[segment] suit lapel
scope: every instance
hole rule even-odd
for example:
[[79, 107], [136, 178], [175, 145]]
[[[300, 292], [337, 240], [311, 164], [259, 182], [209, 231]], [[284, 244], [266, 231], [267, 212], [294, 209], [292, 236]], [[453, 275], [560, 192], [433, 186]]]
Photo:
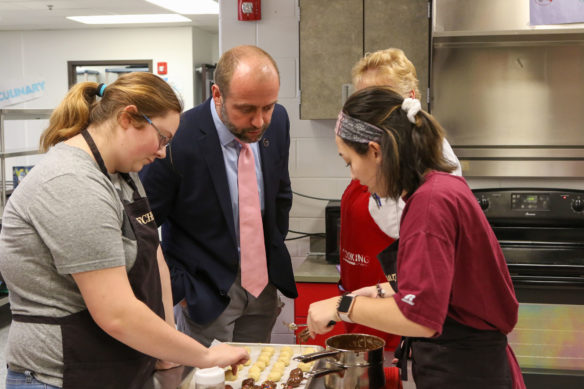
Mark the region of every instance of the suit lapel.
[[267, 204], [266, 199], [269, 198], [268, 193], [269, 187], [268, 182], [271, 182], [272, 174], [272, 159], [269, 148], [270, 143], [270, 139], [267, 135], [269, 130], [268, 130], [260, 141], [259, 146], [260, 155], [262, 167], [262, 174], [264, 178], [264, 204]]
[[269, 192], [271, 187], [272, 186], [268, 184], [271, 183], [273, 178], [273, 154], [271, 151], [271, 145], [272, 143], [269, 135], [270, 129], [268, 129], [262, 138], [259, 143], [259, 150], [261, 161], [261, 166], [263, 178], [264, 186], [264, 198], [265, 212], [269, 211], [268, 210], [269, 203], [267, 200], [268, 198], [272, 198]]
[[203, 111], [203, 119], [199, 125], [199, 129], [202, 133], [201, 144], [201, 148], [208, 167], [210, 176], [225, 219], [229, 228], [230, 234], [235, 244], [236, 241], [233, 215], [229, 193], [230, 193], [227, 179], [221, 144], [210, 111], [210, 100], [207, 100]]

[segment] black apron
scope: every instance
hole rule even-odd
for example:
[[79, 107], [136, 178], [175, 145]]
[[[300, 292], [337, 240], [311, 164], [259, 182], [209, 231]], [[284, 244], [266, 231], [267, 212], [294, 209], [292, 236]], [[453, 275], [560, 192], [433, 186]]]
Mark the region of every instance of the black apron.
[[[110, 336], [97, 326], [87, 309], [77, 313], [62, 317], [54, 317], [14, 315], [13, 320], [23, 322], [60, 325], [62, 334], [64, 371], [63, 376], [63, 389], [100, 389], [105, 388], [118, 389], [141, 389], [154, 372], [155, 359], [129, 347]], [[124, 236], [137, 241], [137, 254], [135, 263], [128, 273], [129, 282], [136, 297], [162, 318], [164, 317], [160, 276], [156, 256], [159, 242], [157, 229], [146, 197], [141, 197], [135, 184], [128, 174], [120, 173], [133, 190], [133, 202], [123, 201], [125, 211], [122, 232]], [[109, 178], [104, 162], [91, 136], [85, 129], [82, 133], [103, 173]]]
[[[512, 376], [506, 351], [507, 345], [507, 339], [505, 335], [498, 331], [479, 330], [462, 324], [451, 318], [447, 317], [443, 325], [443, 330], [440, 336], [433, 338], [421, 338], [403, 337], [399, 347], [395, 352], [395, 356], [398, 360], [397, 366], [401, 369], [401, 380], [407, 380], [407, 362], [411, 349], [412, 369], [416, 388], [421, 389], [447, 388], [452, 389], [504, 389], [509, 389], [513, 387]], [[393, 244], [380, 253], [378, 257], [388, 280], [396, 292], [398, 291], [397, 266], [398, 239]]]

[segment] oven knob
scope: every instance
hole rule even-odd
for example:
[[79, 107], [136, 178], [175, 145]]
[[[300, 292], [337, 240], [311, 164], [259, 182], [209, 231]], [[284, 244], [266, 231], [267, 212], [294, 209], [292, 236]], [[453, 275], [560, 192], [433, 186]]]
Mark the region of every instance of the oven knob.
[[578, 199], [576, 199], [572, 201], [572, 209], [577, 212], [581, 212], [584, 211], [584, 200]]
[[490, 203], [488, 199], [486, 198], [482, 198], [478, 200], [480, 206], [483, 211], [488, 209], [487, 208], [489, 207]]

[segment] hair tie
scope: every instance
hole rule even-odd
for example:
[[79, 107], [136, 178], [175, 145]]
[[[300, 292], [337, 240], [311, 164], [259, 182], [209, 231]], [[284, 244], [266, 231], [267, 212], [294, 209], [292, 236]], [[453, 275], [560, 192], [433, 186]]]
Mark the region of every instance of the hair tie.
[[419, 112], [421, 109], [421, 104], [420, 100], [416, 99], [409, 98], [405, 98], [402, 103], [401, 109], [405, 111], [407, 114], [408, 119], [411, 123], [415, 124], [415, 117]]
[[103, 97], [104, 92], [107, 84], [101, 83], [97, 86], [97, 93], [96, 91], [97, 96], [102, 97]]

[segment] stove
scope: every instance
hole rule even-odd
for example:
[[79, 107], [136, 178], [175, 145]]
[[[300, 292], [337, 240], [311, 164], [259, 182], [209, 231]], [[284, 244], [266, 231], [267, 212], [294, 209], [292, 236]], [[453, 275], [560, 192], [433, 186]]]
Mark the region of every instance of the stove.
[[584, 388], [584, 191], [574, 190], [530, 188], [498, 188], [472, 190], [485, 214], [499, 242], [507, 262], [517, 297], [520, 303], [518, 324], [508, 338], [516, 354], [528, 388]]

